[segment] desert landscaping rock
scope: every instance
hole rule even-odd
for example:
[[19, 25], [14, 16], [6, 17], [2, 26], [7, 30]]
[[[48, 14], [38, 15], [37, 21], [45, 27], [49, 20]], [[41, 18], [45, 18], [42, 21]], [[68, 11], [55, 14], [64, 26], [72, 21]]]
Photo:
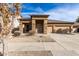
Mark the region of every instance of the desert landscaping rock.
[[[56, 42], [54, 39], [49, 36], [43, 36], [45, 35], [39, 36], [34, 35], [36, 36], [28, 36], [24, 35], [22, 36], [16, 37], [12, 37], [14, 38], [8, 41], [13, 42], [15, 41], [16, 43], [17, 41], [20, 42]], [[11, 40], [12, 40], [13, 41], [11, 41]]]

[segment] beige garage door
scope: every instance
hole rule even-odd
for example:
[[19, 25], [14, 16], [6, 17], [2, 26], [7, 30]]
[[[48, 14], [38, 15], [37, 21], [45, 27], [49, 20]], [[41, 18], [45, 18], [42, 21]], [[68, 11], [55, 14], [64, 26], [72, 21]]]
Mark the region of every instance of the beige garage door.
[[47, 32], [50, 33], [52, 32], [52, 27], [47, 27]]

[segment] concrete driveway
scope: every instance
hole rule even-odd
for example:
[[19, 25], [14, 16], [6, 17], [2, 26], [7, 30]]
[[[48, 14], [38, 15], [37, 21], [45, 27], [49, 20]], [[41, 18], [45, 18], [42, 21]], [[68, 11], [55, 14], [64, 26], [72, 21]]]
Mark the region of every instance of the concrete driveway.
[[[71, 34], [51, 34], [51, 37], [56, 40], [57, 43], [67, 51], [69, 52], [65, 52], [71, 55], [74, 54], [75, 56], [75, 54], [79, 55], [79, 33], [73, 33]], [[49, 33], [49, 35], [50, 35], [50, 34]], [[63, 53], [64, 53], [64, 52], [63, 51]]]

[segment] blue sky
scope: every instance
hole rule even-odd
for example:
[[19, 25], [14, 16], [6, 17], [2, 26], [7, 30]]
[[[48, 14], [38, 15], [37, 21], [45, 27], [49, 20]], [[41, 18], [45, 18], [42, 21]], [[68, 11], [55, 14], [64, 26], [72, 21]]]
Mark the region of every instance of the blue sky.
[[79, 15], [79, 4], [75, 3], [24, 3], [26, 4], [22, 4], [22, 5], [21, 15], [24, 17], [29, 17], [30, 14], [46, 14], [50, 15], [49, 18], [49, 19], [56, 20], [70, 21], [75, 21], [75, 20]]

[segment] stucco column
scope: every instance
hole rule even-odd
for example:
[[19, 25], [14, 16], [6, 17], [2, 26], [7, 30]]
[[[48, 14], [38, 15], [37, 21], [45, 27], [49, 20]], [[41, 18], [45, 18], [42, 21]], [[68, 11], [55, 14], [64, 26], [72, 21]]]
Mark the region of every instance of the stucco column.
[[20, 32], [22, 35], [23, 33], [23, 25], [21, 21], [20, 23], [20, 28], [19, 26]]
[[48, 19], [44, 20], [44, 34], [48, 33], [47, 32], [47, 20]]
[[35, 33], [35, 31], [36, 25], [35, 27], [36, 23], [34, 19], [32, 19], [32, 33]]
[[55, 32], [55, 28], [54, 30], [55, 26], [56, 25], [52, 25], [52, 32], [53, 34]]
[[73, 26], [69, 26], [69, 31], [71, 34], [73, 27]]

